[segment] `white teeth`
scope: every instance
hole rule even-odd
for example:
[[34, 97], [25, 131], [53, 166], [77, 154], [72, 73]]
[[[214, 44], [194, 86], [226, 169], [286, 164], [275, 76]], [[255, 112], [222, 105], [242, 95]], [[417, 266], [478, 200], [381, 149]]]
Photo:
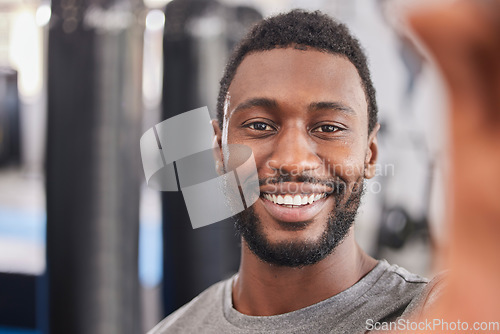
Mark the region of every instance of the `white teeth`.
[[284, 204], [284, 200], [282, 196], [280, 195], [277, 196], [277, 202], [275, 203], [280, 204]]
[[293, 205], [301, 205], [302, 203], [301, 196], [299, 195], [295, 195], [293, 198]]
[[308, 204], [310, 204], [314, 202], [314, 196], [315, 198], [314, 194], [311, 194], [308, 198]]
[[311, 204], [316, 201], [326, 197], [326, 194], [321, 194], [299, 195], [291, 195], [293, 194], [279, 195], [263, 193], [263, 197], [266, 199], [276, 204], [283, 205], [287, 205], [298, 206]]

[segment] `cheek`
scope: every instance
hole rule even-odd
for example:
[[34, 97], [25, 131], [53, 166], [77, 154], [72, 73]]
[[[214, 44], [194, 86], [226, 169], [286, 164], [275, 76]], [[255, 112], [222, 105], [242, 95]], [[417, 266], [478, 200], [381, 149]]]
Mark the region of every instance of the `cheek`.
[[276, 176], [277, 171], [271, 168], [272, 162], [272, 150], [268, 147], [264, 145], [252, 146], [250, 145], [253, 151], [258, 171], [259, 176]]
[[354, 145], [338, 145], [340, 146], [326, 148], [319, 153], [324, 163], [323, 168], [325, 169], [325, 173], [333, 176], [337, 176], [345, 180], [357, 180], [364, 172], [365, 151], [360, 147], [354, 147]]
[[269, 145], [268, 143], [256, 142], [246, 140], [241, 136], [236, 133], [229, 131], [227, 138], [227, 144], [242, 144], [248, 146], [252, 150], [258, 171], [259, 177], [274, 175], [275, 172], [269, 167], [272, 157], [272, 149], [273, 145]]

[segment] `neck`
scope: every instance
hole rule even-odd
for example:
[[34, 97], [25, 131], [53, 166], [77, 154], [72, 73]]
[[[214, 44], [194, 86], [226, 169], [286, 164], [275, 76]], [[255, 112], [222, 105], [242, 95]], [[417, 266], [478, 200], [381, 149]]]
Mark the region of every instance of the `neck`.
[[272, 265], [262, 261], [250, 251], [246, 243], [242, 239], [242, 252], [240, 269], [233, 286], [232, 295], [234, 308], [243, 314], [255, 316], [268, 316], [291, 312], [314, 304], [340, 293], [353, 285], [369, 272], [376, 265], [377, 261], [369, 256], [356, 244], [352, 230], [341, 244], [337, 246], [334, 252], [318, 263], [300, 268], [294, 268]]

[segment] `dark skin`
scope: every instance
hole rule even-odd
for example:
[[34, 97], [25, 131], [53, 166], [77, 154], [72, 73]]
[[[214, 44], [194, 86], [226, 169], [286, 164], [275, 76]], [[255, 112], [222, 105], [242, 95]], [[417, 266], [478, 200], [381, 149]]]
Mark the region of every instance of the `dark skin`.
[[[322, 179], [336, 177], [351, 185], [361, 178], [372, 178], [375, 174], [375, 165], [377, 157], [377, 126], [369, 135], [367, 104], [361, 80], [354, 65], [343, 57], [311, 49], [301, 50], [292, 47], [248, 54], [239, 67], [229, 89], [222, 132], [217, 121], [213, 122], [217, 144], [245, 144], [253, 150], [258, 171], [259, 178], [275, 176], [278, 169], [292, 175], [305, 174]], [[232, 292], [234, 308], [243, 314], [255, 316], [270, 316], [294, 311], [317, 303], [341, 292], [353, 285], [369, 272], [378, 262], [363, 251], [356, 243], [353, 228], [334, 252], [316, 264], [295, 268], [268, 264], [259, 259], [242, 240], [241, 264]], [[268, 243], [287, 241], [299, 243], [305, 241], [317, 240], [325, 229], [329, 212], [333, 210], [336, 198], [329, 196], [323, 202], [320, 210], [303, 229], [295, 230], [289, 229], [267, 210], [262, 196], [254, 205], [255, 212], [260, 218]], [[289, 186], [301, 186], [293, 178]], [[352, 187], [348, 187], [347, 193], [352, 192]]]
[[[447, 209], [449, 226], [446, 243], [441, 246], [439, 255], [448, 271], [446, 290], [435, 309], [426, 309], [425, 319], [443, 319], [447, 322], [467, 321], [471, 329], [474, 322], [498, 322], [500, 306], [500, 291], [497, 286], [500, 273], [500, 263], [498, 256], [500, 249], [498, 238], [500, 234], [500, 208], [498, 200], [500, 196], [500, 7], [500, 1], [472, 1], [442, 2], [410, 15], [410, 24], [428, 48], [440, 69], [447, 86], [450, 110], [449, 117], [449, 133], [450, 153], [448, 187]], [[482, 332], [499, 332], [492, 328]], [[449, 334], [453, 331], [442, 331]]]

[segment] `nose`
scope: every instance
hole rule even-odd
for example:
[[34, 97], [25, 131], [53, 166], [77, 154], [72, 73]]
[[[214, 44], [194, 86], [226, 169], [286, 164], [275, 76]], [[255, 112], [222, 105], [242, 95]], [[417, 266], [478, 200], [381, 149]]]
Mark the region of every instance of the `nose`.
[[292, 128], [290, 129], [282, 129], [281, 133], [279, 133], [274, 144], [273, 151], [268, 162], [268, 166], [275, 171], [279, 171], [281, 174], [288, 175], [299, 175], [307, 171], [312, 171], [321, 167], [321, 159], [316, 153], [316, 144], [311, 141], [307, 132], [298, 128]]

